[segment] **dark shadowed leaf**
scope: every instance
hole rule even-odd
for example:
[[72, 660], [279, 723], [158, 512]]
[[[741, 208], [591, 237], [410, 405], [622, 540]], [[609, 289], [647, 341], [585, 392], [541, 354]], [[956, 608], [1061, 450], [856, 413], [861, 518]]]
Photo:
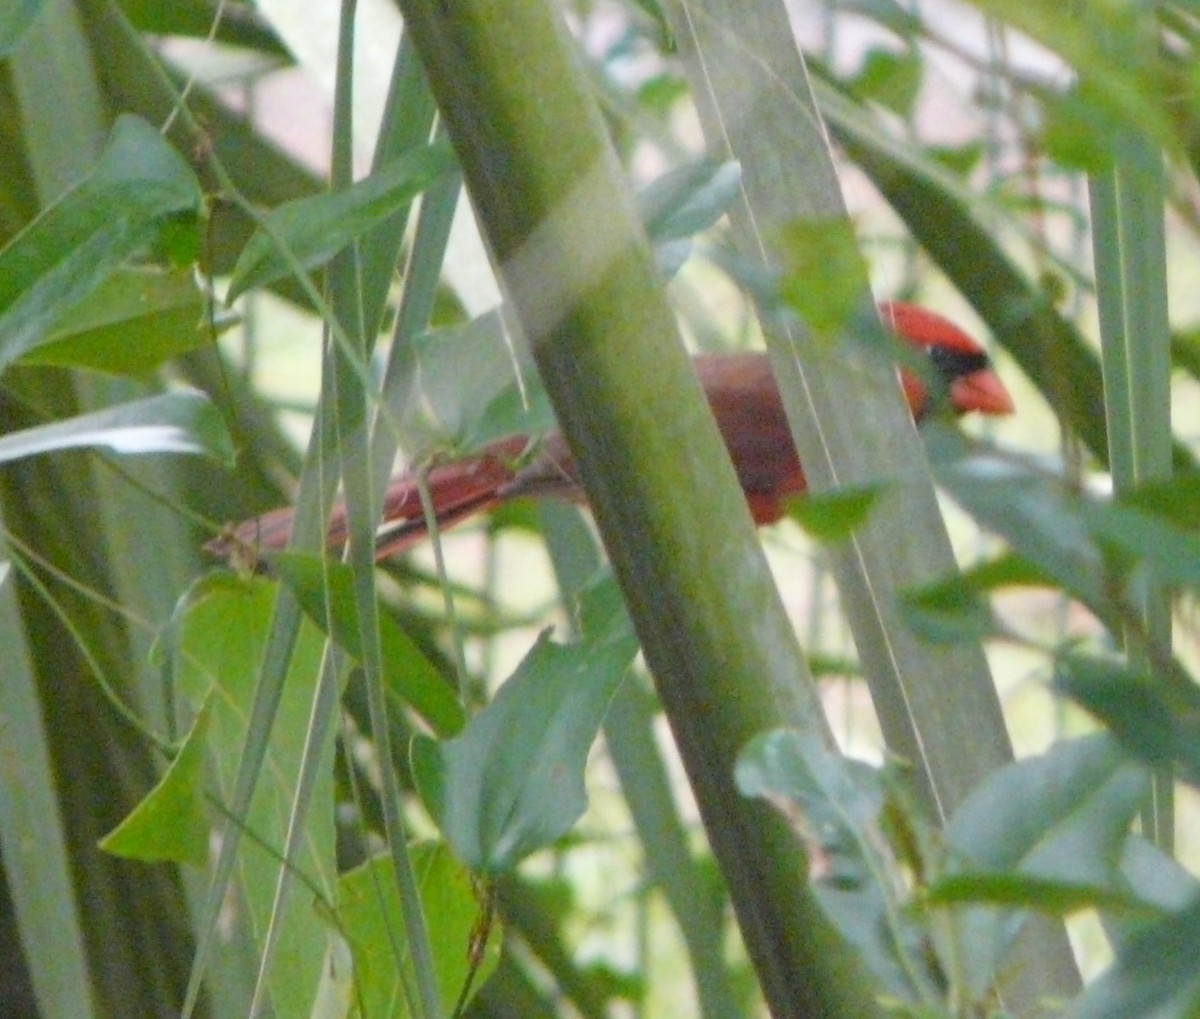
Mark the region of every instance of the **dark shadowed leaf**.
[[1165, 678], [1114, 660], [1073, 654], [1060, 656], [1056, 662], [1054, 681], [1056, 688], [1079, 703], [1106, 725], [1129, 752], [1146, 763], [1158, 767], [1175, 766], [1180, 779], [1200, 785], [1200, 692], [1185, 677]]
[[203, 298], [191, 273], [120, 269], [49, 328], [44, 341], [21, 358], [18, 363], [89, 369], [149, 381], [166, 361], [210, 341], [211, 335], [205, 326]]
[[130, 116], [119, 117], [107, 146], [92, 173], [41, 214], [0, 253], [0, 369], [39, 346], [67, 312], [99, 287], [124, 262], [145, 252], [166, 234], [176, 235], [183, 225], [194, 236], [203, 195], [188, 165], [149, 123]]

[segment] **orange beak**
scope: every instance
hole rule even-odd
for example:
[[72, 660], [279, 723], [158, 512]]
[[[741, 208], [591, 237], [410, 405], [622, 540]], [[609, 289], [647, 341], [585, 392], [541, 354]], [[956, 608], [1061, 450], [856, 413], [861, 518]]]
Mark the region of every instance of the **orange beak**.
[[953, 406], [960, 412], [975, 412], [992, 415], [1006, 415], [1014, 413], [1015, 405], [1010, 394], [997, 375], [991, 369], [982, 369], [958, 379], [951, 384], [950, 395]]

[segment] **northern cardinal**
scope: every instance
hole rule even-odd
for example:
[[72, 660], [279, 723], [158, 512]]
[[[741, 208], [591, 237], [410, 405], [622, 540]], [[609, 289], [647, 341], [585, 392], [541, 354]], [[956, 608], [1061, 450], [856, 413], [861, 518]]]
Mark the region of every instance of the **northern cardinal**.
[[[807, 486], [768, 360], [763, 352], [696, 356], [695, 366], [743, 488], [754, 520], [763, 526], [783, 517], [786, 499], [803, 492]], [[529, 460], [530, 439], [519, 436], [497, 442], [471, 458], [431, 469], [426, 479], [440, 528], [447, 528], [509, 500], [525, 496], [583, 497], [565, 439], [558, 432], [547, 437]], [[879, 307], [883, 322], [904, 340], [927, 352], [945, 389], [946, 400], [955, 411], [1003, 415], [1013, 412], [1012, 398], [992, 370], [985, 352], [973, 339], [944, 317], [919, 307], [893, 301]], [[385, 495], [383, 521], [377, 535], [377, 559], [401, 553], [427, 538], [428, 531], [414, 474], [407, 473], [394, 476]], [[219, 556], [228, 557], [237, 550], [282, 549], [290, 532], [292, 509], [282, 508], [247, 521], [207, 547]], [[902, 369], [900, 375], [907, 401], [917, 421], [929, 410], [930, 394], [920, 378]], [[340, 503], [333, 512], [328, 535], [329, 548], [341, 548], [346, 540], [346, 511]]]

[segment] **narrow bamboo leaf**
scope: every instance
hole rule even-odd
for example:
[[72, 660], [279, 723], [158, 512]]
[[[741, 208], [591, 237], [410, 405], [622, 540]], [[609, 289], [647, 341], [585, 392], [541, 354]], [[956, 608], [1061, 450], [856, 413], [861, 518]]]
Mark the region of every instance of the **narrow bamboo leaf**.
[[333, 820], [332, 729], [323, 745], [314, 749], [307, 746], [315, 685], [326, 641], [314, 626], [302, 625], [283, 685], [273, 725], [266, 731], [251, 728], [256, 685], [275, 605], [276, 585], [259, 578], [241, 579], [224, 573], [208, 575], [189, 595], [177, 641], [177, 674], [180, 693], [197, 709], [211, 698], [212, 712], [207, 745], [221, 803], [229, 803], [243, 753], [257, 756], [265, 763], [248, 810], [232, 822], [247, 834], [238, 854], [241, 901], [245, 903], [251, 928], [262, 947], [282, 865], [280, 856], [288, 840], [287, 822], [307, 754], [322, 754], [326, 761], [311, 797], [302, 847], [291, 865], [304, 875], [310, 894], [292, 894], [276, 921], [280, 932], [268, 983], [276, 1016], [309, 1016], [327, 948], [324, 928], [314, 910], [333, 901], [337, 885]]
[[637, 197], [639, 210], [648, 236], [657, 246], [669, 241], [689, 238], [713, 226], [726, 213], [740, 186], [741, 180], [740, 168], [736, 162], [700, 159], [675, 168], [655, 180], [640, 191]]
[[148, 862], [171, 861], [201, 866], [207, 861], [209, 829], [203, 802], [203, 767], [212, 707], [211, 700], [205, 700], [179, 752], [158, 784], [118, 826], [100, 841], [100, 848], [116, 855]]
[[656, 260], [664, 278], [671, 279], [692, 254], [693, 235], [712, 226], [727, 210], [740, 185], [740, 171], [736, 163], [704, 159], [675, 168], [651, 183], [638, 194], [638, 205], [647, 233], [655, 247]]
[[18, 363], [88, 369], [150, 381], [162, 365], [178, 355], [209, 342], [211, 335], [204, 326], [204, 301], [191, 273], [179, 272], [169, 273], [140, 269], [118, 270], [73, 308], [67, 311], [47, 332], [43, 342], [20, 358]]
[[1132, 895], [1107, 886], [1089, 884], [1083, 881], [1050, 880], [1012, 872], [998, 873], [972, 872], [952, 875], [938, 880], [929, 890], [926, 901], [935, 905], [965, 904], [986, 904], [1000, 907], [1033, 910], [1063, 915], [1091, 908], [1149, 913]]
[[415, 196], [456, 167], [453, 152], [445, 143], [413, 150], [346, 189], [291, 201], [271, 212], [237, 260], [227, 297], [230, 301], [251, 288], [267, 285], [293, 272], [293, 258], [306, 270], [326, 263], [352, 241], [364, 235], [409, 203]]
[[122, 0], [121, 8], [124, 14], [139, 31], [155, 35], [188, 37], [229, 44], [255, 50], [271, 60], [272, 65], [291, 60], [290, 54], [254, 8], [243, 5], [226, 8], [218, 19], [206, 0]]
[[23, 32], [34, 20], [45, 5], [44, 0], [13, 0], [0, 9], [0, 59], [8, 57], [16, 46]]
[[394, 382], [392, 392], [395, 405], [404, 408], [398, 424], [409, 456], [419, 461], [440, 450], [473, 451], [494, 440], [516, 434], [543, 434], [554, 427], [554, 416], [531, 359], [511, 345], [498, 312], [490, 312], [463, 325], [425, 332], [413, 338], [405, 355], [404, 375], [407, 386]]
[[568, 831], [587, 806], [582, 772], [612, 694], [624, 676], [637, 648], [627, 628], [615, 627], [610, 631], [586, 635], [582, 643], [566, 646], [551, 642], [544, 633], [492, 703], [471, 721], [461, 736], [445, 744], [419, 737], [411, 747], [414, 773], [423, 801], [462, 860], [474, 871], [491, 876], [505, 872], [531, 853], [554, 842]]
[[1116, 960], [1064, 1013], [1065, 1019], [1125, 1019], [1132, 1016], [1153, 1016], [1157, 1019], [1192, 1019], [1200, 1006], [1200, 958], [1194, 948], [1200, 941], [1200, 899], [1194, 899], [1191, 904], [1145, 929], [1120, 951]]
[[219, 412], [204, 394], [194, 391], [180, 391], [146, 398], [63, 421], [15, 432], [0, 438], [0, 463], [45, 453], [70, 449], [100, 447], [125, 455], [163, 453], [204, 455], [232, 465], [234, 457], [232, 443]]
[[[464, 723], [463, 710], [450, 683], [440, 674], [390, 614], [379, 613], [384, 684], [389, 694], [412, 707], [439, 736], [452, 736], [460, 731]], [[270, 557], [271, 567], [293, 591], [309, 619], [339, 643], [350, 655], [361, 661], [360, 634], [351, 570], [348, 565], [297, 553], [284, 553]]]
[[[437, 982], [445, 1016], [450, 1014], [469, 978], [474, 991], [484, 984], [498, 964], [502, 939], [498, 921], [486, 931], [487, 908], [476, 889], [471, 872], [458, 861], [445, 843], [422, 842], [409, 847], [437, 966]], [[387, 859], [375, 858], [339, 878], [338, 916], [342, 930], [355, 948], [355, 979], [363, 1016], [400, 1019], [409, 1017], [390, 945], [397, 939], [403, 947], [404, 929], [400, 903]], [[474, 944], [480, 933], [488, 933], [486, 946]], [[473, 972], [472, 957], [479, 961]]]
[[[1111, 738], [1096, 736], [1055, 745], [1048, 753], [1007, 766], [986, 779], [957, 812], [945, 832], [954, 853], [948, 875], [1015, 873], [1061, 885], [1111, 889], [1115, 895], [1122, 891], [1119, 867], [1129, 826], [1149, 788], [1149, 772], [1131, 762]], [[981, 907], [969, 910], [960, 917], [956, 952], [972, 993], [981, 994], [996, 978], [1001, 964], [1027, 913]]]
[[1127, 838], [1122, 863], [1122, 874], [1134, 894], [1145, 904], [1166, 912], [1176, 912], [1183, 909], [1200, 894], [1200, 881], [1177, 860], [1143, 836], [1133, 833]]
[[1187, 680], [1173, 681], [1114, 660], [1065, 654], [1056, 661], [1054, 681], [1056, 688], [1079, 703], [1107, 726], [1130, 754], [1155, 767], [1176, 766], [1180, 778], [1195, 785], [1200, 784], [1200, 694]]
[[767, 800], [783, 813], [806, 844], [818, 899], [841, 933], [858, 950], [887, 993], [908, 1002], [935, 1001], [935, 976], [924, 967], [927, 954], [921, 929], [906, 914], [895, 862], [885, 832], [885, 813], [888, 791], [883, 775], [874, 768], [830, 751], [821, 741], [792, 730], [779, 730], [756, 737], [745, 749], [736, 767], [736, 779], [742, 794]]
[[203, 196], [188, 165], [148, 122], [122, 115], [116, 123], [108, 145], [92, 173], [39, 216], [0, 253], [0, 369], [40, 345], [63, 314], [95, 290], [121, 263], [146, 250], [151, 243], [180, 229], [181, 222], [194, 237]]

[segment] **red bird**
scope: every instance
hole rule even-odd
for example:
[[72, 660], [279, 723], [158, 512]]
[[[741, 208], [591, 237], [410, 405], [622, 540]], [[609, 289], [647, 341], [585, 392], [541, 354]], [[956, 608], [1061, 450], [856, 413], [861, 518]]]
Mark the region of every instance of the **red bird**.
[[[743, 488], [754, 520], [762, 526], [782, 518], [787, 498], [803, 492], [807, 486], [768, 360], [763, 352], [696, 356], [695, 366]], [[469, 459], [433, 468], [426, 478], [440, 529], [446, 528], [516, 497], [553, 495], [577, 500], [583, 498], [565, 439], [558, 432], [546, 437], [535, 458], [518, 467], [531, 442], [521, 435], [497, 442]], [[992, 370], [983, 349], [957, 326], [933, 312], [900, 302], [880, 305], [882, 320], [902, 339], [927, 352], [945, 388], [947, 401], [957, 413], [977, 412], [999, 416], [1013, 412], [1012, 398]], [[393, 478], [385, 495], [383, 517], [377, 540], [378, 559], [406, 551], [426, 538], [428, 533], [415, 478], [410, 472]], [[231, 534], [209, 544], [210, 550], [226, 558], [239, 549], [283, 548], [290, 531], [292, 510], [284, 507], [238, 525]], [[930, 396], [923, 381], [902, 369], [900, 375], [907, 400], [918, 422], [929, 408]], [[346, 540], [346, 516], [343, 504], [333, 510], [328, 537], [329, 548], [341, 548]]]

